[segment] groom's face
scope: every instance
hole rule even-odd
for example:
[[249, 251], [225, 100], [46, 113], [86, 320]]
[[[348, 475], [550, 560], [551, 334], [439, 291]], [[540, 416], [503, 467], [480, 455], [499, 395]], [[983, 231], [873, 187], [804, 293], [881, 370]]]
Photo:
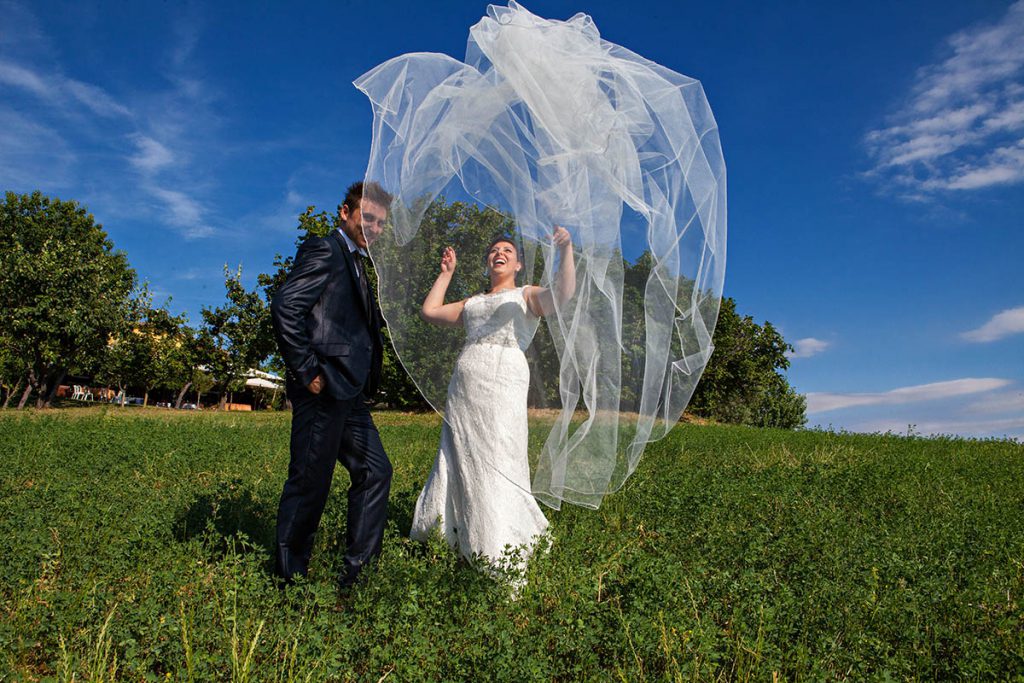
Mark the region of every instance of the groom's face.
[[361, 249], [365, 249], [375, 241], [383, 231], [388, 213], [385, 207], [364, 197], [360, 202], [360, 206], [353, 211], [349, 211], [347, 206], [343, 205], [341, 209], [342, 228], [352, 241]]

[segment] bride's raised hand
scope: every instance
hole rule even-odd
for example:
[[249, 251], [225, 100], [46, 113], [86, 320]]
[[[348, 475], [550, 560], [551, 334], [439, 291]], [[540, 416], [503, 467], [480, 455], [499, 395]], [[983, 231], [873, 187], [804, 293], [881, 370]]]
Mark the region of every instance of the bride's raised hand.
[[451, 246], [444, 248], [441, 261], [441, 274], [452, 274], [455, 269], [457, 261], [455, 250]]
[[571, 236], [568, 230], [561, 226], [556, 225], [553, 232], [552, 241], [555, 246], [560, 249], [564, 249], [571, 244]]

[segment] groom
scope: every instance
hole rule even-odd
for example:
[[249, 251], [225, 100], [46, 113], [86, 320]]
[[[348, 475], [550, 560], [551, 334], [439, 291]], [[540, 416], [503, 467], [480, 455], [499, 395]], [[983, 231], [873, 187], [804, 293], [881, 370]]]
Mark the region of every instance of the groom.
[[367, 284], [363, 259], [368, 246], [382, 233], [392, 197], [374, 182], [352, 184], [339, 210], [340, 228], [323, 238], [313, 237], [302, 243], [285, 283], [281, 286], [270, 305], [276, 339], [287, 368], [287, 393], [292, 405], [290, 465], [279, 506], [277, 526], [276, 573], [287, 582], [307, 573], [314, 537], [325, 507], [336, 462], [340, 461], [350, 474], [344, 568], [338, 582], [344, 590], [354, 584], [363, 565], [380, 554], [392, 471], [366, 403], [377, 390], [383, 360], [379, 311]]

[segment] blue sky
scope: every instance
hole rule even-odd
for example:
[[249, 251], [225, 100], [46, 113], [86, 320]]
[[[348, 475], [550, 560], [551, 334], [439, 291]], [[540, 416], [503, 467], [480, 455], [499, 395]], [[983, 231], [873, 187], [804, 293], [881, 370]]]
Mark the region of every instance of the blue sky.
[[[725, 290], [744, 314], [774, 323], [797, 349], [788, 377], [808, 397], [810, 424], [853, 430], [1024, 437], [1024, 2], [1001, 1], [632, 3], [544, 1], [524, 3], [532, 12], [554, 19], [589, 12], [605, 38], [702, 82], [718, 121], [729, 174], [729, 254]], [[282, 3], [61, 3], [0, 1], [0, 189], [48, 194], [83, 201], [157, 294], [197, 320], [200, 307], [222, 301], [223, 266], [242, 264], [247, 281], [270, 269], [275, 252], [292, 252], [297, 214], [309, 203], [333, 211], [346, 184], [363, 175], [372, 112], [350, 81], [380, 62], [408, 51], [444, 52], [462, 58], [468, 28], [485, 13], [485, 2], [319, 3], [287, 7]]]

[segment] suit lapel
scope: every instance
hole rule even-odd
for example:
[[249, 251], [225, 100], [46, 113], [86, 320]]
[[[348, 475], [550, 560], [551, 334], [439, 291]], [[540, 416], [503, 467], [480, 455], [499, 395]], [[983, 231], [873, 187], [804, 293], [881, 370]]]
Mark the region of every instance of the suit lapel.
[[336, 228], [330, 234], [335, 240], [339, 246], [347, 265], [347, 269], [354, 289], [360, 295], [356, 298], [360, 301], [360, 305], [369, 320], [371, 318], [370, 312], [367, 307], [368, 303], [367, 298], [361, 295], [363, 291], [360, 283], [354, 254], [350, 251], [347, 243], [344, 238], [340, 235]]

